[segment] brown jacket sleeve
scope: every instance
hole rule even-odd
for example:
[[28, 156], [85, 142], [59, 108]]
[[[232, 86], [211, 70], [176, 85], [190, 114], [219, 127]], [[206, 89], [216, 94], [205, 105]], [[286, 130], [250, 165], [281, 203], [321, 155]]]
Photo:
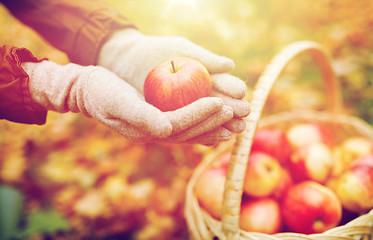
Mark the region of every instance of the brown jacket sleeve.
[[[22, 22], [35, 30], [43, 37], [54, 46], [68, 55], [71, 61], [83, 65], [92, 65], [96, 64], [98, 55], [102, 44], [108, 39], [113, 32], [121, 28], [135, 28], [130, 22], [107, 4], [101, 0], [0, 0], [11, 13]], [[29, 51], [23, 48], [17, 48], [3, 45], [0, 49], [0, 119], [6, 119], [11, 121], [23, 123], [45, 124], [47, 111], [38, 108], [33, 104], [28, 87], [29, 76], [22, 70], [20, 63], [28, 61], [39, 61]]]
[[40, 60], [33, 56], [27, 49], [14, 47], [5, 45], [0, 47], [0, 119], [6, 119], [14, 122], [34, 124], [44, 124], [46, 120], [47, 111], [38, 108], [32, 100], [30, 94], [28, 85], [29, 81], [29, 76], [23, 70], [20, 65], [23, 62], [39, 62]]
[[92, 65], [96, 64], [100, 48], [106, 39], [116, 30], [122, 28], [134, 27], [130, 21], [129, 21], [106, 3], [101, 0], [0, 0], [9, 10], [10, 12], [22, 22], [35, 30], [49, 42], [58, 49], [66, 53], [71, 61], [83, 65]]

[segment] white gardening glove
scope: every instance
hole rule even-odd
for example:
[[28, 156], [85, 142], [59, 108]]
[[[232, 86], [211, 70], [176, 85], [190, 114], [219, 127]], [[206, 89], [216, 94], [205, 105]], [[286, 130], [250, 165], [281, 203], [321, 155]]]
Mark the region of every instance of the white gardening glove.
[[225, 105], [230, 106], [233, 110], [235, 118], [228, 122], [225, 127], [234, 132], [241, 132], [245, 129], [245, 124], [242, 119], [250, 113], [250, 106], [248, 102], [242, 98], [246, 95], [247, 89], [246, 84], [241, 80], [227, 73], [233, 69], [234, 65], [233, 61], [225, 57], [218, 56], [199, 46], [182, 37], [156, 36], [149, 36], [141, 33], [134, 29], [125, 29], [117, 32], [105, 43], [100, 51], [98, 59], [98, 64], [107, 68], [132, 85], [143, 95], [143, 84], [148, 73], [156, 66], [173, 58], [183, 56], [193, 58], [199, 61], [206, 67], [210, 74], [213, 86], [213, 90], [212, 95], [223, 99]]
[[232, 119], [233, 115], [232, 109], [225, 106], [220, 98], [212, 97], [204, 98], [178, 110], [164, 113], [144, 101], [142, 96], [129, 84], [105, 68], [91, 66], [85, 67], [74, 64], [60, 65], [46, 60], [39, 63], [29, 62], [22, 63], [22, 67], [29, 76], [29, 89], [33, 100], [42, 108], [59, 112], [80, 112], [94, 118], [130, 139], [139, 142], [157, 141], [162, 142], [192, 143], [211, 144], [229, 139], [232, 135], [229, 131], [219, 126]]

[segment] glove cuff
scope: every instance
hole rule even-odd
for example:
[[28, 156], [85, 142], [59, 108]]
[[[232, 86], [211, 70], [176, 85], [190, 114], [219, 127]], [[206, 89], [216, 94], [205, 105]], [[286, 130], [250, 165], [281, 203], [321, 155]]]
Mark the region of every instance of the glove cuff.
[[97, 65], [105, 67], [115, 72], [115, 70], [118, 66], [120, 68], [124, 64], [118, 63], [118, 59], [121, 59], [123, 54], [125, 54], [131, 47], [135, 43], [144, 35], [135, 29], [131, 28], [126, 28], [128, 29], [123, 29], [115, 32], [111, 36], [102, 46], [99, 52], [97, 59]]

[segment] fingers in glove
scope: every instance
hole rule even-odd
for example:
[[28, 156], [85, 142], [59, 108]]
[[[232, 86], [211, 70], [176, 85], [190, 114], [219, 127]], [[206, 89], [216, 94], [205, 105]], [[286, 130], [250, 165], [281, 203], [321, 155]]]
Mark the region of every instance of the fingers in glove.
[[212, 96], [221, 98], [223, 100], [224, 104], [232, 108], [235, 117], [239, 117], [240, 118], [248, 116], [251, 110], [251, 106], [249, 102], [244, 99], [237, 99], [233, 98], [221, 93], [216, 91], [212, 91]]
[[172, 124], [173, 129], [172, 133], [175, 134], [180, 132], [195, 125], [204, 120], [211, 115], [220, 111], [221, 111], [224, 105], [223, 101], [219, 98], [207, 97], [208, 98], [203, 98], [196, 101], [182, 108], [175, 110], [176, 111], [164, 112]]
[[239, 99], [244, 98], [247, 92], [247, 87], [245, 83], [245, 82], [238, 78], [226, 73], [222, 73], [218, 74], [211, 74], [211, 79], [213, 87], [213, 89], [231, 97]]
[[[145, 132], [141, 129], [129, 125], [124, 128], [121, 122], [117, 120], [113, 120], [118, 122], [109, 124], [116, 127], [115, 128], [117, 131], [123, 127], [123, 131], [118, 131], [124, 135], [132, 141], [137, 142], [156, 142], [179, 143], [197, 144], [208, 145], [212, 145], [222, 141], [227, 141], [231, 139], [232, 133], [239, 133], [243, 132], [246, 126], [245, 122], [241, 119], [232, 119], [222, 125], [222, 127], [218, 127], [210, 131], [190, 139], [189, 140], [185, 140], [182, 135], [175, 136], [171, 136], [168, 138], [161, 139], [159, 138], [155, 138]], [[193, 129], [188, 130], [193, 132]]]
[[232, 119], [223, 125], [223, 127], [224, 127], [232, 132], [236, 133], [240, 133], [244, 131], [246, 127], [246, 123], [241, 119], [238, 119], [234, 118]]
[[[126, 126], [122, 134], [126, 136], [131, 140], [135, 142], [155, 142], [178, 143], [186, 143], [213, 144], [220, 141], [226, 141], [230, 139], [232, 135], [229, 130], [220, 126], [228, 122], [232, 119], [233, 115], [231, 108], [224, 106], [220, 111], [211, 115], [203, 121], [192, 127], [181, 132], [177, 134], [174, 134], [167, 138], [157, 138], [148, 134], [143, 130], [134, 126]], [[113, 119], [111, 124], [116, 130], [120, 129], [121, 125], [120, 120], [115, 120]], [[189, 140], [194, 139], [193, 142]]]
[[145, 130], [152, 135], [161, 138], [166, 138], [172, 134], [172, 124], [168, 119], [161, 111], [150, 105], [140, 99], [135, 100], [137, 101], [133, 101], [133, 105], [134, 104], [138, 106], [132, 114], [134, 115], [125, 114], [125, 120], [136, 127], [141, 128]]
[[211, 131], [186, 141], [186, 143], [193, 144], [212, 145], [223, 141], [227, 141], [231, 139], [232, 135], [230, 131], [222, 127], [219, 127]]
[[169, 120], [172, 124], [174, 132], [169, 138], [161, 138], [154, 136], [152, 136], [143, 128], [131, 125], [117, 118], [106, 120], [107, 124], [126, 137], [135, 142], [146, 142], [150, 141], [169, 142], [176, 142], [181, 143], [186, 141], [184, 140], [202, 133], [201, 132], [210, 130], [215, 125], [221, 125], [225, 122], [230, 120], [233, 115], [232, 111], [229, 107], [225, 106], [220, 98], [203, 98], [183, 108], [170, 112], [166, 112], [163, 114], [167, 115]]
[[206, 68], [210, 73], [220, 73], [232, 71], [235, 66], [234, 61], [226, 57], [217, 55], [202, 47], [192, 42], [185, 38], [181, 37], [171, 37], [167, 39], [169, 41], [168, 45], [170, 48], [175, 47], [175, 52], [180, 51], [179, 56], [185, 56], [193, 58], [201, 62]]
[[120, 119], [106, 119], [104, 123], [106, 125], [112, 129], [119, 133], [131, 141], [139, 143], [142, 143], [151, 141], [155, 139], [154, 135], [153, 137], [149, 132], [144, 131], [144, 129], [133, 126], [126, 122]]
[[171, 142], [185, 142], [190, 139], [203, 134], [212, 130], [219, 126], [220, 126], [232, 119], [233, 115], [233, 112], [231, 108], [227, 106], [223, 106], [222, 110], [216, 113], [215, 113], [196, 125], [179, 133], [172, 136], [167, 139]]

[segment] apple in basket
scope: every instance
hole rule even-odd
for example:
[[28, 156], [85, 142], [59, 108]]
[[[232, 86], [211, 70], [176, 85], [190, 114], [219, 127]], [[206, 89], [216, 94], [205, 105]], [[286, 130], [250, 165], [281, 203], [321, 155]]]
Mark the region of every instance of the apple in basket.
[[373, 154], [373, 140], [363, 137], [350, 137], [341, 143], [341, 145], [337, 147], [334, 151], [335, 158], [336, 162], [333, 171], [333, 176], [338, 176], [352, 165], [355, 160], [361, 157]]
[[373, 154], [373, 140], [363, 137], [351, 137], [347, 139], [341, 144], [342, 149], [344, 153], [345, 154], [349, 156], [351, 161], [356, 158]]
[[159, 65], [150, 71], [144, 82], [144, 95], [146, 102], [150, 103], [162, 111], [172, 111], [185, 106], [201, 98], [211, 96], [212, 86], [210, 76], [206, 68], [199, 61], [189, 58], [183, 57], [179, 57]]
[[224, 152], [214, 161], [211, 167], [214, 168], [219, 168], [227, 170], [230, 160], [231, 156], [231, 152]]
[[281, 177], [282, 170], [281, 166], [275, 158], [268, 154], [261, 152], [252, 152], [249, 157], [246, 171], [245, 176], [243, 189], [245, 193], [251, 196], [258, 197], [263, 197], [268, 196], [273, 193], [279, 182]]
[[294, 181], [288, 169], [286, 168], [282, 168], [281, 177], [275, 189], [272, 194], [273, 197], [277, 199], [281, 200], [282, 196], [284, 196], [286, 192], [294, 183]]
[[353, 168], [359, 166], [364, 166], [368, 167], [373, 168], [373, 153], [368, 155], [362, 156], [358, 158], [351, 164], [351, 168]]
[[326, 128], [321, 126], [321, 125], [314, 123], [299, 123], [292, 126], [287, 130], [286, 134], [289, 141], [291, 145], [295, 148], [317, 142], [321, 142], [329, 146], [332, 146], [333, 140], [332, 136], [331, 135], [326, 129]]
[[216, 163], [202, 173], [197, 180], [195, 186], [195, 193], [199, 202], [200, 206], [205, 210], [213, 217], [219, 220], [221, 219], [222, 206], [223, 202], [223, 196], [226, 177], [228, 164], [230, 157], [230, 153], [226, 153], [219, 157]]
[[277, 233], [281, 230], [282, 226], [282, 221], [281, 216], [280, 207], [279, 203], [275, 200], [271, 198], [260, 198], [256, 199], [250, 199], [243, 202], [241, 206], [240, 217], [239, 225], [242, 230], [250, 232], [259, 232], [268, 234], [272, 234]]
[[281, 204], [282, 215], [284, 223], [288, 230], [295, 232], [306, 234], [321, 233], [327, 230], [335, 227], [340, 223], [342, 215], [342, 208], [340, 200], [337, 197], [330, 189], [314, 181], [303, 181], [292, 186], [285, 195]]
[[353, 166], [346, 172], [340, 176], [331, 180], [328, 185], [337, 195], [341, 201], [344, 208], [352, 212], [361, 213], [369, 210], [373, 208], [373, 155], [369, 155], [356, 160]]
[[295, 149], [290, 159], [289, 168], [295, 181], [309, 180], [313, 180], [323, 184], [326, 181], [330, 174], [332, 170], [334, 160], [333, 159], [333, 155], [331, 149], [325, 144], [320, 142], [316, 142], [308, 145], [300, 146], [299, 148]]
[[284, 131], [279, 129], [258, 129], [255, 133], [253, 140], [252, 147], [252, 151], [261, 151], [267, 153], [271, 155], [278, 160], [281, 165], [285, 165], [288, 161], [291, 151], [291, 146], [288, 140]]

